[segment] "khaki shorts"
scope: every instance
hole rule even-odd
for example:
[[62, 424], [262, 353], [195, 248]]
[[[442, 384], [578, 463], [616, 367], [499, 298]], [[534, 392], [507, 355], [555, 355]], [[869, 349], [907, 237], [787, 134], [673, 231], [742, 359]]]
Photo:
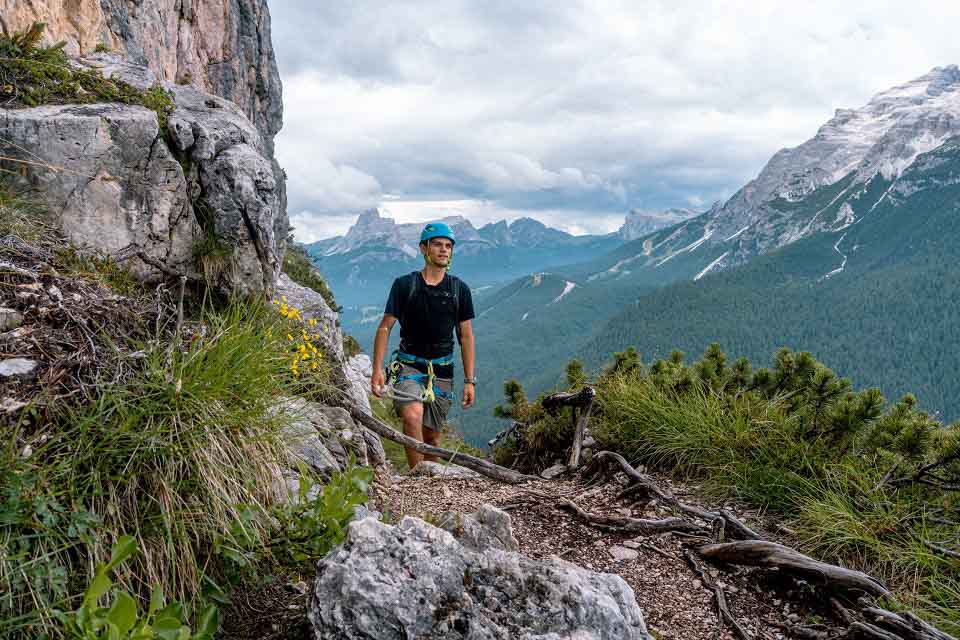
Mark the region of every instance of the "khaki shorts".
[[[445, 423], [452, 401], [453, 380], [449, 379], [434, 378], [434, 387], [436, 399], [433, 403], [424, 403], [423, 419], [422, 421], [423, 427], [436, 431], [441, 430]], [[407, 379], [394, 385], [397, 390], [409, 395], [419, 396], [425, 389], [427, 378], [421, 380]], [[402, 407], [413, 402], [420, 402], [416, 400], [407, 400], [393, 399], [394, 409], [398, 416]], [[403, 365], [398, 377], [423, 373], [409, 365]], [[438, 391], [446, 392], [451, 397], [441, 397]]]

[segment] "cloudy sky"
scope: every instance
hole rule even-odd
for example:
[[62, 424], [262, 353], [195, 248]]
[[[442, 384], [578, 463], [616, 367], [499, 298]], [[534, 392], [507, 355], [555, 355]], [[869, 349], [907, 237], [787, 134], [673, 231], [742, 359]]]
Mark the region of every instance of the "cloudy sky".
[[290, 213], [299, 240], [311, 241], [345, 232], [360, 210], [380, 206], [400, 221], [420, 221], [451, 213], [463, 213], [477, 224], [527, 215], [577, 234], [617, 229], [628, 209], [699, 208], [728, 196], [754, 176], [776, 149], [804, 142], [840, 107], [861, 107], [873, 94], [947, 64], [960, 63], [955, 26], [960, 22], [960, 3], [945, 0], [817, 2], [673, 0], [445, 0], [347, 1], [282, 0], [271, 2], [274, 42], [284, 86], [285, 125], [276, 142], [279, 159], [289, 174]]

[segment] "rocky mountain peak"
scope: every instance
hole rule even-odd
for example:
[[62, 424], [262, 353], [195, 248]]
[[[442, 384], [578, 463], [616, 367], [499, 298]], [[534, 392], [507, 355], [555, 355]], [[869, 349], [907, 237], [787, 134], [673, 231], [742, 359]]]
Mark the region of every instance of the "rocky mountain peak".
[[618, 233], [624, 241], [630, 241], [644, 236], [663, 228], [695, 216], [699, 213], [690, 209], [678, 208], [672, 208], [664, 211], [647, 211], [639, 209], [632, 209], [626, 216], [625, 220]]

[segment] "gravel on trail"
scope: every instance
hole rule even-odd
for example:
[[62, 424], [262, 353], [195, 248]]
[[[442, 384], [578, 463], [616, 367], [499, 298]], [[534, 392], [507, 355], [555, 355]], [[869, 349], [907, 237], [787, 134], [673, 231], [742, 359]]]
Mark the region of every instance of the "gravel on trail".
[[[608, 532], [586, 525], [555, 506], [560, 499], [569, 498], [590, 512], [638, 517], [666, 517], [669, 511], [654, 504], [642, 508], [614, 498], [623, 487], [615, 482], [593, 487], [568, 479], [534, 481], [520, 486], [503, 485], [483, 478], [421, 477], [396, 476], [391, 484], [375, 483], [372, 505], [393, 522], [408, 514], [430, 520], [446, 510], [473, 513], [481, 504], [490, 503], [508, 511], [521, 552], [535, 558], [555, 555], [590, 570], [618, 574], [631, 586], [651, 630], [662, 640], [725, 640], [737, 637], [719, 622], [712, 592], [694, 573], [682, 556], [688, 540], [671, 534], [643, 535]], [[810, 611], [823, 607], [813, 592], [774, 572], [754, 569], [707, 567], [711, 579], [722, 585], [732, 614], [755, 639], [780, 639], [790, 637], [776, 625], [791, 625], [810, 618]], [[694, 489], [658, 476], [659, 485], [690, 504], [698, 504]], [[750, 523], [750, 513], [737, 512]]]

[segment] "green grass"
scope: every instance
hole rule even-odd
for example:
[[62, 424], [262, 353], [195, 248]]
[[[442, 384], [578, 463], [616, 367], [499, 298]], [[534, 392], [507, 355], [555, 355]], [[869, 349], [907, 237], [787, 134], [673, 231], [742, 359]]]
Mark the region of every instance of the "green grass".
[[175, 107], [172, 96], [159, 85], [144, 92], [122, 81], [105, 79], [98, 72], [72, 68], [63, 49], [64, 42], [46, 48], [39, 45], [45, 25], [36, 22], [30, 29], [10, 36], [0, 35], [0, 99], [3, 107], [32, 107], [48, 104], [86, 104], [100, 102], [116, 102], [145, 106], [157, 114], [160, 131], [166, 132], [168, 118]]
[[[960, 631], [959, 564], [924, 547], [922, 540], [948, 540], [955, 535], [955, 525], [944, 524], [932, 516], [939, 508], [956, 514], [957, 496], [918, 484], [901, 487], [879, 486], [885, 473], [895, 462], [906, 476], [924, 464], [948, 456], [960, 439], [960, 427], [940, 425], [917, 409], [911, 397], [884, 409], [882, 398], [873, 390], [856, 393], [806, 354], [779, 353], [775, 368], [746, 375], [726, 365], [723, 353], [709, 351], [703, 360], [686, 367], [681, 360], [655, 363], [650, 369], [603, 377], [599, 387], [597, 416], [593, 429], [601, 447], [619, 451], [633, 461], [656, 466], [702, 481], [707, 491], [717, 497], [734, 497], [759, 507], [794, 527], [799, 548], [824, 560], [862, 569], [888, 581], [900, 600], [949, 632]], [[942, 470], [949, 478], [960, 472], [955, 464]]]
[[[632, 349], [619, 353], [595, 383], [598, 391], [591, 428], [600, 448], [620, 452], [633, 462], [657, 467], [698, 481], [713, 498], [737, 498], [788, 524], [796, 533], [794, 545], [818, 558], [867, 571], [890, 584], [901, 606], [909, 606], [950, 633], [960, 632], [960, 563], [925, 546], [923, 540], [944, 541], [955, 547], [960, 501], [958, 494], [911, 481], [895, 487], [882, 481], [896, 463], [896, 477], [910, 478], [927, 464], [943, 461], [938, 477], [950, 483], [960, 483], [960, 425], [943, 425], [919, 409], [912, 395], [888, 405], [875, 388], [859, 392], [808, 354], [779, 350], [771, 368], [754, 370], [742, 359], [730, 364], [718, 345], [711, 345], [701, 360], [688, 364], [679, 352], [645, 367]], [[537, 403], [528, 404], [521, 387], [512, 381], [504, 387], [507, 403], [496, 412], [529, 424], [522, 437], [494, 450], [494, 461], [524, 465], [532, 461], [534, 470], [567, 451], [570, 442], [563, 418], [548, 418]]]
[[[322, 369], [297, 378], [290, 373], [291, 342], [286, 339], [286, 322], [267, 305], [236, 302], [222, 310], [207, 309], [201, 318], [206, 334], [186, 336], [184, 349], [169, 348], [165, 339], [141, 346], [146, 355], [131, 376], [119, 382], [102, 381], [93, 403], [64, 407], [52, 418], [38, 419], [38, 413], [25, 412], [18, 423], [4, 426], [4, 448], [0, 454], [0, 577], [12, 585], [0, 598], [0, 633], [35, 633], [49, 625], [52, 606], [69, 607], [120, 534], [134, 537], [142, 553], [117, 575], [118, 584], [145, 597], [144, 585], [161, 585], [166, 593], [186, 603], [198, 604], [206, 589], [225, 580], [223, 549], [268, 546], [270, 521], [265, 514], [278, 497], [275, 474], [285, 457], [278, 432], [288, 418], [272, 409], [281, 397], [322, 394], [328, 385], [328, 372]], [[242, 530], [245, 542], [237, 539], [237, 522], [241, 511], [253, 513]]]

